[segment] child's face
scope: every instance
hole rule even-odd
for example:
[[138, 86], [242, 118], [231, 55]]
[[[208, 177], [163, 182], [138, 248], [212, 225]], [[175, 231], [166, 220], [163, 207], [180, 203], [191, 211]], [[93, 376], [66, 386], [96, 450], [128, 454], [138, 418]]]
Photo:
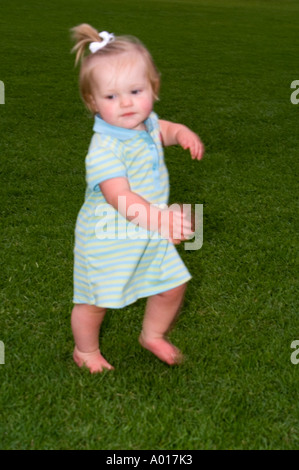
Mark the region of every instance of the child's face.
[[145, 127], [143, 123], [148, 117], [153, 107], [153, 95], [152, 88], [147, 76], [145, 64], [141, 56], [137, 53], [128, 55], [127, 53], [120, 56], [115, 56], [100, 58], [98, 65], [94, 67], [92, 75], [92, 101], [94, 110], [98, 113], [105, 122], [112, 125], [128, 129], [139, 130], [143, 130]]

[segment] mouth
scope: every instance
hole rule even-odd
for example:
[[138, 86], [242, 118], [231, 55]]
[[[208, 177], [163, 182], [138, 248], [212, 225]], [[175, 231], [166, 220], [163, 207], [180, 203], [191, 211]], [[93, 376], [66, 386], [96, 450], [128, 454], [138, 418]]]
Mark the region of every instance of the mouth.
[[129, 117], [134, 115], [136, 113], [132, 112], [127, 112], [129, 113], [125, 113], [121, 116], [124, 117]]

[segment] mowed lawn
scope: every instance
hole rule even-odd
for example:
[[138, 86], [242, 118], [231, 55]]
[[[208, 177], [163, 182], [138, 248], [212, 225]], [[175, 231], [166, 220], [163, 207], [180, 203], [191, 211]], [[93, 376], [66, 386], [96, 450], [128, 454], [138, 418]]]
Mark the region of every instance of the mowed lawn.
[[[1, 267], [0, 340], [5, 349], [5, 364], [0, 364], [0, 449], [121, 449], [125, 450], [266, 449], [299, 449], [298, 363], [292, 342], [299, 339], [298, 302], [298, 128], [299, 106], [291, 102], [291, 83], [299, 78], [299, 3], [295, 0], [143, 0], [50, 0], [13, 0], [2, 4], [0, 17], [1, 51], [0, 79], [5, 85], [5, 105], [0, 105], [1, 205]], [[75, 367], [72, 358], [73, 341], [70, 326], [74, 231], [76, 217], [84, 198], [85, 185], [84, 160], [92, 132], [92, 119], [84, 108], [78, 93], [78, 69], [74, 68], [69, 29], [80, 22], [89, 22], [100, 30], [138, 36], [149, 48], [162, 75], [161, 99], [154, 108], [161, 118], [184, 123], [200, 134], [207, 150], [202, 162], [192, 161], [188, 153], [177, 147], [167, 148], [165, 154], [171, 181], [170, 202], [203, 204], [203, 247], [199, 250], [184, 250], [183, 243], [178, 249], [193, 277], [189, 284], [184, 307], [170, 339], [185, 352], [185, 361], [180, 367], [170, 368], [141, 348], [138, 341], [145, 303], [143, 299], [124, 309], [107, 312], [101, 335], [101, 350], [116, 371], [95, 375]]]

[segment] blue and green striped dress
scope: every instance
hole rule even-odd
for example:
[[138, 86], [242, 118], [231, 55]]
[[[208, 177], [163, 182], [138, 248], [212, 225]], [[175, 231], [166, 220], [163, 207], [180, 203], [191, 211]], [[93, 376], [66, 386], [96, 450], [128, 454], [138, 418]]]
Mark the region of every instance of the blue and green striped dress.
[[87, 184], [84, 203], [78, 215], [75, 232], [74, 263], [74, 303], [85, 303], [101, 307], [120, 308], [132, 303], [139, 298], [146, 297], [174, 288], [188, 281], [191, 277], [173, 244], [158, 235], [148, 231], [125, 219], [107, 202], [101, 192], [99, 184], [108, 179], [118, 177], [127, 177], [132, 191], [138, 194], [152, 204], [163, 205], [168, 203], [169, 189], [168, 173], [164, 162], [163, 149], [161, 144], [158, 117], [153, 111], [145, 122], [147, 131], [136, 131], [112, 126], [103, 121], [99, 116], [95, 116], [94, 132], [86, 159], [86, 180]]

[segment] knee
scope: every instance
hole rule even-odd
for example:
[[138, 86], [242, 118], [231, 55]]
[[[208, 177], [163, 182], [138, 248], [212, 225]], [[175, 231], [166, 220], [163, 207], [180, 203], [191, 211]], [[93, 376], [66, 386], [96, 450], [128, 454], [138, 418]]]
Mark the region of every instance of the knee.
[[167, 291], [162, 292], [160, 295], [165, 298], [176, 300], [177, 299], [182, 299], [185, 293], [187, 285], [186, 283], [183, 284], [178, 286], [174, 288]]
[[105, 308], [99, 307], [95, 305], [83, 304], [76, 304], [73, 309], [72, 314], [75, 315], [82, 315], [91, 314], [104, 315], [106, 310]]

